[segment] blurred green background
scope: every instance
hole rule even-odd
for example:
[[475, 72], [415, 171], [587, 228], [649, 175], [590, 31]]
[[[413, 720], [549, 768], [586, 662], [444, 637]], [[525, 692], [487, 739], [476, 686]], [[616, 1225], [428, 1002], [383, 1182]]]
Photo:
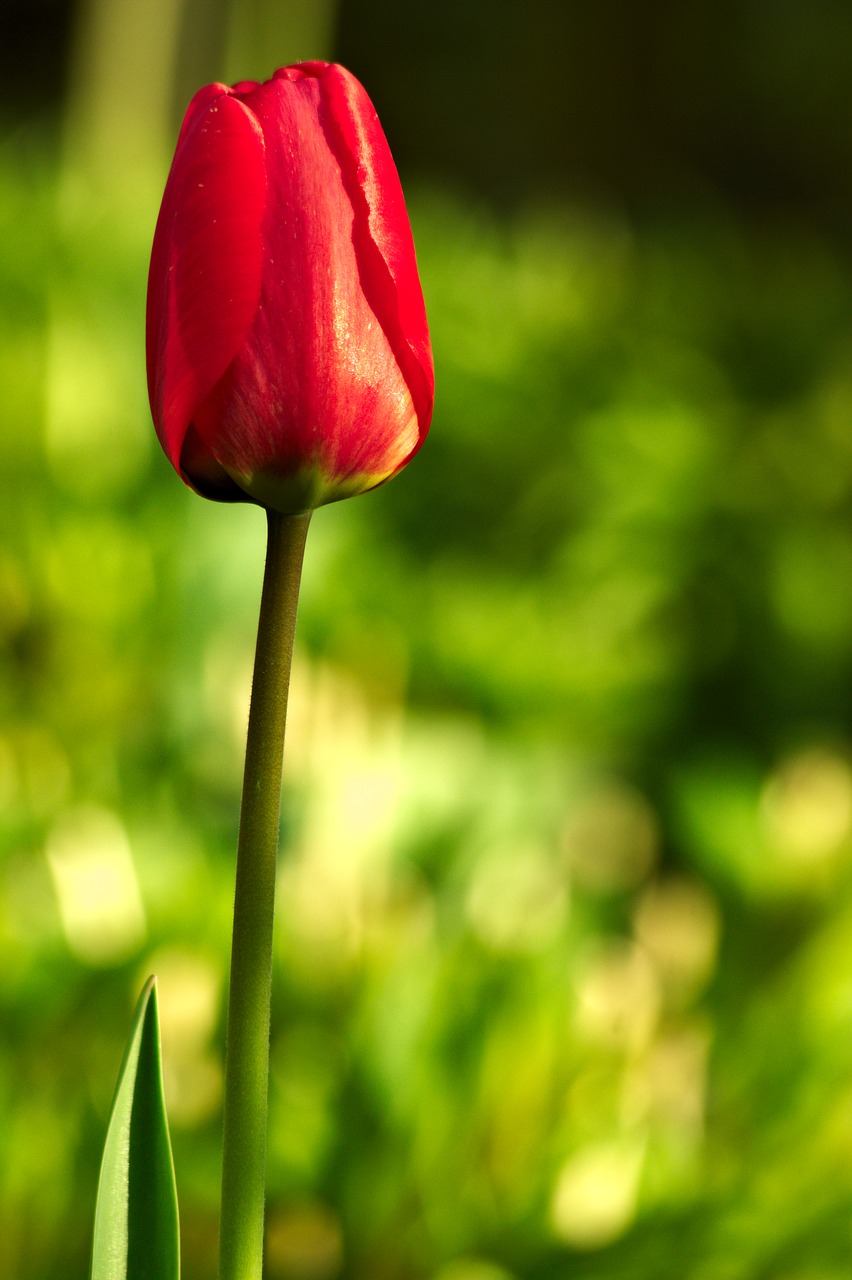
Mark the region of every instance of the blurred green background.
[[852, 1271], [852, 185], [851, 8], [840, 0], [696, 3], [560, 0], [300, 0], [6, 0], [0, 12], [0, 450], [0, 1275], [26, 1280], [86, 1277], [100, 1144], [134, 1000], [147, 973], [158, 972], [187, 1280], [214, 1275], [224, 997], [241, 760], [265, 529], [258, 509], [207, 504], [182, 487], [161, 454], [147, 416], [142, 337], [147, 254], [177, 126], [189, 95], [204, 81], [266, 75], [286, 61], [333, 55], [362, 78], [381, 113], [407, 189], [436, 351], [438, 398], [432, 435], [416, 462], [386, 489], [317, 513], [309, 541], [286, 768], [272, 1047], [268, 1276], [276, 1280], [840, 1280]]

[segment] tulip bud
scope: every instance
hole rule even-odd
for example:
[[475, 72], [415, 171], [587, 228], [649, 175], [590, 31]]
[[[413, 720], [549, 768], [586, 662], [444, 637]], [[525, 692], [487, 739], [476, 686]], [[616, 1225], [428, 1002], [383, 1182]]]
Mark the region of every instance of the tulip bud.
[[163, 449], [182, 478], [202, 495], [221, 500], [248, 500], [290, 515], [378, 486], [399, 471], [417, 451], [429, 427], [434, 391], [432, 356], [411, 231], [397, 172], [374, 108], [359, 82], [341, 66], [314, 62], [279, 69], [267, 83], [211, 84], [196, 93], [185, 116], [156, 227], [148, 286], [147, 325], [148, 387], [153, 418]]

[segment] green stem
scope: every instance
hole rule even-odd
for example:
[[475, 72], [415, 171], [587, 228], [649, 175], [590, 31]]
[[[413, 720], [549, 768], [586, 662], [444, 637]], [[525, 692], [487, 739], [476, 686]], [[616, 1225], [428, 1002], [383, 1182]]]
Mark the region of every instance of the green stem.
[[304, 549], [310, 515], [286, 516], [269, 511], [267, 554], [260, 613], [249, 719], [237, 860], [225, 1075], [223, 1161], [218, 1280], [261, 1280], [262, 1272], [274, 898], [278, 844], [283, 747], [297, 602]]

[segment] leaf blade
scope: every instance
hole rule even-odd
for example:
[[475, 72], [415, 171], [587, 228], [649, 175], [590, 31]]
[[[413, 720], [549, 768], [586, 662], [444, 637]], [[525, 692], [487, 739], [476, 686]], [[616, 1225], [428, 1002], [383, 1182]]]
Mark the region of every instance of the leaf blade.
[[106, 1136], [96, 1204], [91, 1280], [179, 1280], [179, 1233], [176, 1189], [163, 1090], [160, 1041], [155, 978], [150, 978], [140, 996], [118, 1080]]

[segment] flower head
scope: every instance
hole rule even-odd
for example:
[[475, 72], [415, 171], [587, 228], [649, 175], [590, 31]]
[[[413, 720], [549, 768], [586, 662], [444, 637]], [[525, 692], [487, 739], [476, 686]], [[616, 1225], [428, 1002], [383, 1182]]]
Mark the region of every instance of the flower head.
[[153, 419], [164, 450], [183, 479], [201, 494], [222, 500], [249, 500], [285, 513], [297, 513], [382, 484], [406, 464], [422, 443], [431, 419], [434, 383], [430, 342], [411, 232], [397, 172], [375, 110], [360, 83], [340, 65], [315, 62], [279, 69], [267, 83], [211, 84], [195, 94], [183, 122], [155, 233], [148, 287], [147, 328], [148, 384]]

